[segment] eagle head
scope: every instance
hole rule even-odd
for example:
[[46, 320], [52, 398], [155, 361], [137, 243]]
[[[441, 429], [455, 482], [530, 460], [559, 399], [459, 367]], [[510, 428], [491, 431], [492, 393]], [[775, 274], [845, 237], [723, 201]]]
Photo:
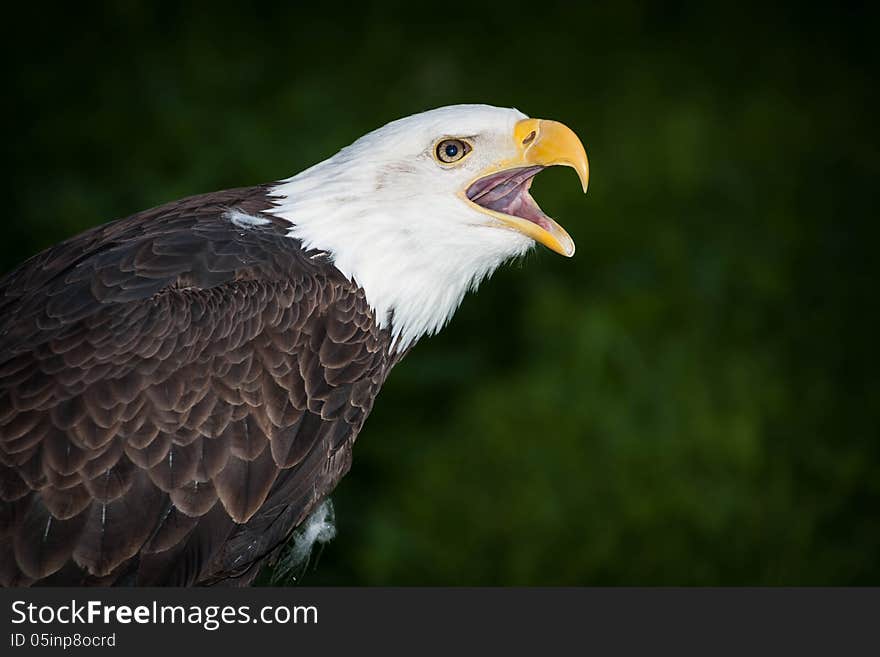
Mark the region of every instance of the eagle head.
[[544, 213], [528, 192], [534, 176], [549, 165], [572, 166], [586, 192], [589, 172], [585, 149], [573, 130], [555, 121], [530, 118], [517, 110], [480, 105], [457, 105], [437, 109], [396, 120], [364, 136], [328, 159], [276, 185], [271, 191], [276, 207], [270, 212], [291, 222], [290, 236], [301, 241], [305, 248], [326, 253], [341, 272], [362, 287], [380, 325], [390, 327], [400, 349], [407, 347], [423, 335], [437, 332], [451, 317], [467, 291], [474, 288], [506, 260], [523, 254], [537, 242], [564, 256], [573, 256], [575, 244], [563, 227]]

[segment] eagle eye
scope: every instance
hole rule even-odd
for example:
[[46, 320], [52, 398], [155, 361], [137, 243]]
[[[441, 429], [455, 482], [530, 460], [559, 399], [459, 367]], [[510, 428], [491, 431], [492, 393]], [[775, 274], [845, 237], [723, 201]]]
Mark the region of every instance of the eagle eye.
[[471, 146], [465, 141], [458, 139], [444, 139], [437, 144], [435, 151], [436, 158], [442, 163], [447, 164], [453, 163], [460, 160], [471, 151]]

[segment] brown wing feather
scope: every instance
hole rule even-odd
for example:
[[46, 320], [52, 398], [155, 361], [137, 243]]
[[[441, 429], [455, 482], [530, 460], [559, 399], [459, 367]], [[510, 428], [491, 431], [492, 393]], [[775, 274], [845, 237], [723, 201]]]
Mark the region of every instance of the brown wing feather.
[[391, 355], [389, 334], [377, 328], [363, 294], [320, 255], [307, 253], [273, 220], [265, 226], [241, 229], [223, 216], [229, 208], [256, 214], [271, 206], [262, 187], [191, 198], [97, 228], [37, 255], [0, 282], [0, 581], [3, 585], [136, 583], [148, 585], [247, 582], [351, 467], [351, 446], [389, 369], [400, 355]]

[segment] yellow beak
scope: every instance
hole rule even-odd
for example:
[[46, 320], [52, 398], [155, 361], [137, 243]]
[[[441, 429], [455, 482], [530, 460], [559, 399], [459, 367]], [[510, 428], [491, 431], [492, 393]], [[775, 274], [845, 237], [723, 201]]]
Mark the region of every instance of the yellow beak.
[[[506, 170], [538, 165], [549, 166], [559, 165], [572, 167], [577, 173], [585, 193], [587, 191], [589, 176], [588, 159], [583, 145], [575, 133], [565, 125], [555, 121], [531, 118], [518, 121], [514, 128], [513, 137], [517, 150], [515, 157], [495, 164], [480, 174], [477, 180]], [[506, 225], [524, 234], [559, 254], [570, 257], [574, 254], [575, 244], [564, 228], [549, 217], [543, 216], [544, 227], [530, 220], [478, 206], [481, 210]]]

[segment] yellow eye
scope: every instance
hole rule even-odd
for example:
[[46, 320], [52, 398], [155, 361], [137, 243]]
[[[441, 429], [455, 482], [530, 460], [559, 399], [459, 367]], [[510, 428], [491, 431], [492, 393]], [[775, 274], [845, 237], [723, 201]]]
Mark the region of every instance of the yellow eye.
[[453, 163], [463, 158], [471, 150], [471, 146], [465, 141], [458, 139], [445, 139], [438, 143], [435, 150], [436, 157], [440, 162], [448, 164]]

